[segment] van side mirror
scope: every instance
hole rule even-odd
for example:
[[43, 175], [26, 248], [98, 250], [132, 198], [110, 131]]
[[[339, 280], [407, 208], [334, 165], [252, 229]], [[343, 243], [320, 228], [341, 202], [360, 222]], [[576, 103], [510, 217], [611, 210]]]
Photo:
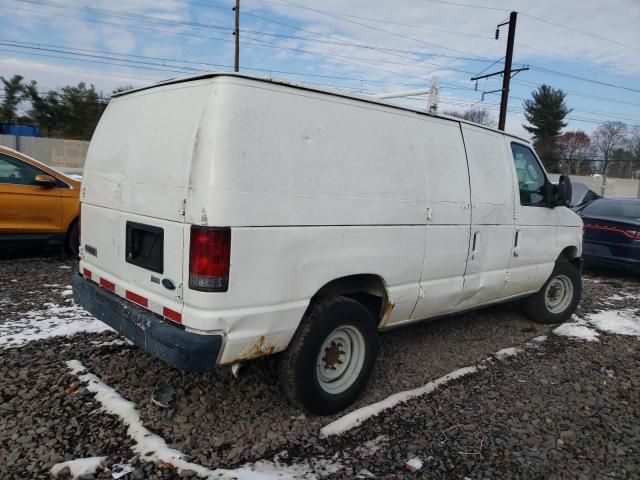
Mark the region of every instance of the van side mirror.
[[553, 206], [570, 206], [571, 201], [572, 197], [572, 185], [569, 176], [565, 175], [561, 175], [557, 187], [557, 192], [555, 201]]
[[57, 183], [55, 178], [53, 176], [44, 174], [39, 174], [41, 175], [36, 175], [36, 176], [33, 183], [38, 186], [50, 188], [55, 187]]

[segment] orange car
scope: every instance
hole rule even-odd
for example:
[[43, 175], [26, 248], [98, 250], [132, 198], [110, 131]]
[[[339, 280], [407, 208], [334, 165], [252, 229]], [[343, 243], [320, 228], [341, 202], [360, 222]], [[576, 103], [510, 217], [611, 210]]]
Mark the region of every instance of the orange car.
[[50, 245], [64, 245], [71, 251], [77, 254], [79, 243], [79, 216], [80, 212], [79, 197], [81, 183], [43, 164], [12, 149], [0, 145], [0, 245], [8, 245], [15, 246], [38, 242]]

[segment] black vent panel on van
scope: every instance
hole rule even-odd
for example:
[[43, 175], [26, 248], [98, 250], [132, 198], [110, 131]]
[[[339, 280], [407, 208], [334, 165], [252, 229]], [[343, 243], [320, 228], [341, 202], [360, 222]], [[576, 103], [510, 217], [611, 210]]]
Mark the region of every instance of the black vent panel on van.
[[163, 255], [164, 233], [163, 229], [158, 227], [146, 225], [128, 221], [126, 225], [126, 262], [158, 273], [163, 273]]

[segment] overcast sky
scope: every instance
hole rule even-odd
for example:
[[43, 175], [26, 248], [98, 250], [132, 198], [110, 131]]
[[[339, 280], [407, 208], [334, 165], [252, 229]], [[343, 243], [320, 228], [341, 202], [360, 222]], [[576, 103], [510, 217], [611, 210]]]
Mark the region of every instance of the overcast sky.
[[[591, 131], [603, 120], [619, 120], [631, 125], [640, 125], [640, 0], [519, 0], [387, 0], [241, 0], [241, 70], [247, 73], [318, 84], [365, 94], [426, 87], [435, 75], [441, 83], [441, 110], [462, 110], [471, 106], [488, 108], [497, 117], [499, 94], [481, 92], [501, 89], [500, 76], [475, 84], [469, 80], [475, 73], [502, 70], [507, 28], [502, 26], [499, 40], [494, 39], [496, 24], [506, 21], [512, 8], [519, 11], [513, 67], [527, 66], [531, 68], [513, 78], [507, 129], [523, 135], [522, 103], [541, 82], [568, 92], [567, 103], [573, 110], [567, 128]], [[57, 89], [69, 83], [88, 82], [108, 95], [115, 87], [130, 85], [138, 86], [203, 70], [231, 70], [233, 63], [233, 0], [133, 0], [118, 2], [103, 0], [0, 0], [0, 76], [20, 74], [39, 83], [42, 89]], [[424, 108], [425, 99], [404, 100], [407, 105]]]

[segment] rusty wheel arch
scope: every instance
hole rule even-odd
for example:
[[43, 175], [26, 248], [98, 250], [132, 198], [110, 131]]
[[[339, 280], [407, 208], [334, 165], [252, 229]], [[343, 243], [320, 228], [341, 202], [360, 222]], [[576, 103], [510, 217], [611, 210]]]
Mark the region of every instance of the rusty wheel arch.
[[324, 297], [345, 296], [353, 299], [364, 305], [371, 313], [377, 324], [382, 324], [391, 312], [393, 305], [390, 304], [387, 290], [385, 282], [379, 275], [373, 274], [355, 274], [332, 280], [319, 289], [311, 299], [311, 303], [320, 298]]

